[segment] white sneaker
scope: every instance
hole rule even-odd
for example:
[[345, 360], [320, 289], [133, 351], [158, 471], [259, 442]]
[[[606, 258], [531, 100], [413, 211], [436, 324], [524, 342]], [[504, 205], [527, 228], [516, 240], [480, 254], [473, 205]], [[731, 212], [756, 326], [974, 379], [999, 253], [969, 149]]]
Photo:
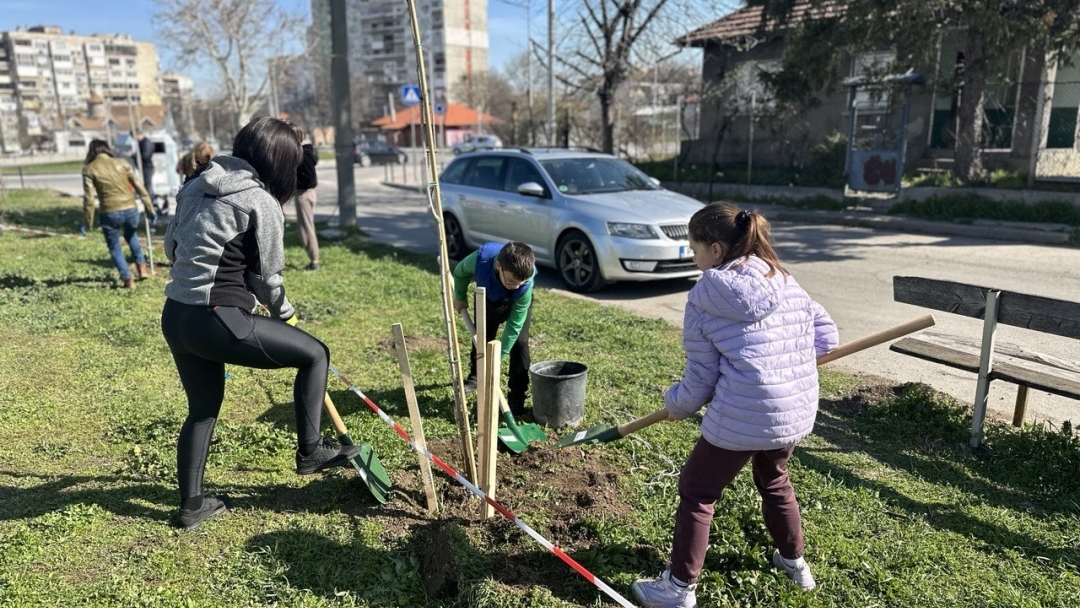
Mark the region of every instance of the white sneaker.
[[684, 587], [673, 583], [670, 573], [670, 569], [666, 569], [657, 579], [642, 579], [635, 581], [632, 585], [633, 592], [639, 603], [646, 608], [697, 608], [695, 591], [697, 584], [691, 584]]
[[816, 584], [808, 565], [802, 556], [795, 560], [788, 560], [782, 557], [778, 550], [774, 550], [772, 558], [772, 562], [775, 567], [783, 571], [787, 576], [804, 590], [809, 591], [815, 588]]

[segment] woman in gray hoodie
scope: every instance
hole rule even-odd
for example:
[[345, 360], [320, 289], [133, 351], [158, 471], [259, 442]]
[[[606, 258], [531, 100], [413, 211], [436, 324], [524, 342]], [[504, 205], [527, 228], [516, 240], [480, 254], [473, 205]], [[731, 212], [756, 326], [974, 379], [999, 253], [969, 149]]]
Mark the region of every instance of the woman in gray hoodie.
[[[284, 289], [283, 204], [294, 194], [297, 169], [301, 161], [301, 143], [288, 123], [267, 116], [253, 120], [236, 135], [231, 156], [217, 156], [197, 179], [188, 182], [177, 196], [177, 215], [165, 234], [165, 253], [173, 264], [165, 291], [167, 299], [162, 315], [162, 330], [174, 359], [188, 399], [189, 412], [179, 434], [177, 458], [181, 505], [177, 524], [184, 529], [195, 529], [204, 519], [221, 513], [229, 506], [226, 497], [202, 493], [202, 482], [211, 436], [224, 396], [225, 363], [262, 369], [297, 368], [294, 396], [298, 441], [296, 473], [308, 474], [347, 463], [359, 450], [321, 437], [320, 426], [330, 350], [318, 340], [295, 326], [297, 318]], [[269, 318], [252, 314], [260, 303], [271, 313]]]

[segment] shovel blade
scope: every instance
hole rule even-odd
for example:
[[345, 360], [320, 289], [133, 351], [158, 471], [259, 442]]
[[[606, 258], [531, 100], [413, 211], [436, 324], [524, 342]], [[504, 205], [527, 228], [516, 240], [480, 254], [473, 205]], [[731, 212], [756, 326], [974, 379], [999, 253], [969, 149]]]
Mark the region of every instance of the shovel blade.
[[570, 433], [561, 437], [553, 447], [562, 448], [578, 445], [583, 445], [613, 441], [621, 438], [618, 432], [618, 428], [613, 426], [596, 425], [585, 430]]
[[522, 441], [515, 435], [511, 429], [504, 427], [499, 427], [498, 432], [498, 439], [503, 445], [513, 453], [518, 454], [528, 449], [528, 444]]
[[[388, 501], [388, 495], [392, 485], [387, 473], [370, 444], [365, 442], [360, 447], [360, 453], [356, 456], [350, 462], [373, 497], [383, 505]], [[344, 445], [356, 445], [348, 434], [339, 435], [340, 442]]]

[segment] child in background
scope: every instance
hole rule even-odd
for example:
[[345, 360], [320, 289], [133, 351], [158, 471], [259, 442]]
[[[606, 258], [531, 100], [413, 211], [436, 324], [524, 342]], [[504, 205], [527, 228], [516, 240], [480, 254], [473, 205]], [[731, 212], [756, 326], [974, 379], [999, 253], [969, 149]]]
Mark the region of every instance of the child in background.
[[658, 579], [642, 579], [633, 584], [634, 594], [644, 607], [687, 608], [696, 606], [695, 585], [706, 555], [714, 504], [748, 461], [752, 463], [754, 481], [762, 498], [762, 513], [769, 533], [777, 547], [771, 562], [804, 590], [814, 589], [815, 582], [803, 557], [804, 546], [799, 509], [786, 468], [795, 445], [812, 431], [817, 411], [819, 390], [816, 358], [837, 347], [837, 328], [827, 313], [798, 284], [780, 264], [770, 241], [769, 224], [760, 214], [741, 211], [730, 203], [713, 203], [696, 212], [689, 223], [690, 246], [703, 276], [688, 294], [683, 333], [687, 362], [683, 380], [667, 390], [664, 403], [672, 419], [685, 419], [709, 403], [701, 428], [701, 436], [681, 472], [671, 562]]
[[[486, 288], [486, 336], [492, 340], [502, 323], [507, 323], [501, 338], [501, 356], [504, 361], [509, 357], [507, 403], [515, 417], [523, 414], [529, 386], [529, 369], [531, 362], [529, 348], [529, 331], [534, 278], [536, 274], [534, 253], [528, 245], [518, 242], [505, 243], [489, 242], [458, 263], [453, 272], [455, 281], [454, 308], [459, 312], [468, 310], [466, 298], [469, 283], [475, 280], [477, 286]], [[465, 383], [467, 392], [476, 391], [476, 350], [474, 344], [470, 358], [470, 371]]]

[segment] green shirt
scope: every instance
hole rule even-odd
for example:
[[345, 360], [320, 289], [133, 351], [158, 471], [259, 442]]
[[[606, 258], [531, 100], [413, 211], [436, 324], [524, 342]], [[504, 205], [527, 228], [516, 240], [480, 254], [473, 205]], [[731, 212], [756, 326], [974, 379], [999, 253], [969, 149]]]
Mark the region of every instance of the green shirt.
[[[506, 359], [517, 339], [525, 322], [531, 304], [533, 293], [533, 281], [536, 275], [536, 268], [523, 295], [513, 302], [511, 310], [502, 333], [501, 342], [502, 359]], [[453, 274], [455, 280], [454, 295], [455, 300], [463, 301], [467, 300], [468, 285], [475, 280], [478, 252], [474, 251], [454, 267]]]

